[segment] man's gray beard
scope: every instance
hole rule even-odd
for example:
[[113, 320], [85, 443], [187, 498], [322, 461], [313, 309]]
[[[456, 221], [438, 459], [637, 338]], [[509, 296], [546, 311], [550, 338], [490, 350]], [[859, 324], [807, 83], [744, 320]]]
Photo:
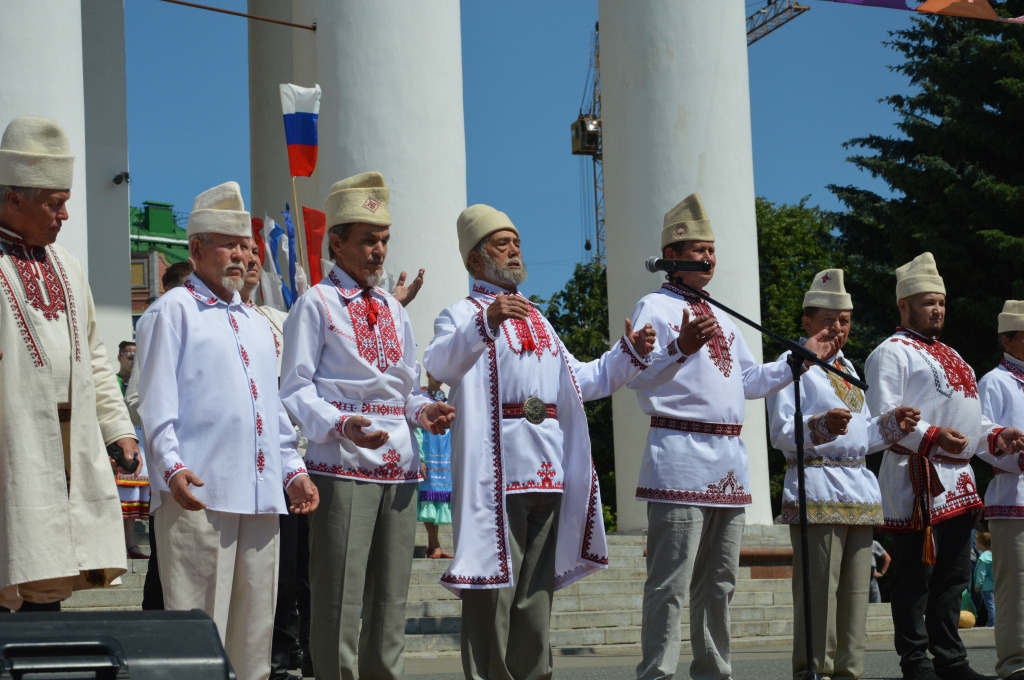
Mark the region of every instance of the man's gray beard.
[[366, 276], [366, 288], [374, 288], [379, 286], [383, 282], [386, 277], [386, 275], [382, 269], [381, 271], [376, 274]]
[[245, 283], [244, 278], [233, 278], [226, 275], [221, 275], [221, 285], [230, 291], [235, 292], [240, 292], [244, 286]]
[[[511, 258], [507, 260], [505, 266], [498, 265], [485, 251], [481, 253], [485, 276], [491, 281], [504, 287], [517, 288], [526, 280], [528, 273], [525, 266], [520, 258]], [[517, 269], [510, 269], [506, 266], [511, 262], [515, 262], [521, 266]]]

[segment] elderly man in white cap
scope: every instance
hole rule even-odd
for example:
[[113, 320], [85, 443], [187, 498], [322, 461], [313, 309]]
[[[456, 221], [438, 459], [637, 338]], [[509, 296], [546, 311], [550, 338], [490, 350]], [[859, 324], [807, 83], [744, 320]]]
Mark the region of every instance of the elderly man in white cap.
[[[756, 363], [737, 326], [721, 311], [674, 283], [677, 279], [701, 291], [712, 281], [716, 259], [714, 232], [699, 195], [690, 194], [665, 215], [660, 239], [664, 258], [705, 261], [712, 266], [708, 272], [681, 272], [670, 276], [660, 289], [642, 298], [632, 313], [633, 325], [652, 324], [663, 347], [652, 367], [630, 382], [651, 425], [642, 460], [636, 499], [648, 502], [647, 578], [644, 591], [641, 638], [643, 657], [636, 670], [639, 679], [673, 678], [679, 660], [681, 614], [688, 588], [692, 653], [691, 676], [698, 680], [718, 680], [731, 677], [729, 604], [736, 585], [745, 506], [751, 505], [746, 448], [740, 438], [746, 399], [761, 399], [791, 384], [792, 372], [784, 360], [762, 365]], [[807, 348], [825, 358], [834, 351], [826, 328], [806, 342]]]
[[1015, 453], [1021, 449], [1022, 431], [1012, 428], [1001, 429], [983, 414], [974, 372], [954, 349], [938, 341], [945, 322], [945, 287], [931, 253], [926, 252], [896, 270], [896, 297], [902, 325], [870, 354], [866, 363], [869, 410], [879, 414], [906, 403], [922, 411], [917, 429], [885, 452], [879, 475], [883, 506], [883, 530], [895, 532], [892, 556], [892, 613], [895, 631], [895, 644], [904, 678], [923, 680], [974, 680], [984, 677], [970, 668], [958, 631], [961, 597], [970, 576], [970, 539], [978, 508], [982, 508], [969, 458], [977, 452], [988, 450], [991, 454]]
[[422, 427], [435, 434], [443, 433], [454, 417], [454, 408], [420, 395], [420, 369], [411, 322], [401, 303], [380, 287], [390, 234], [389, 191], [380, 172], [367, 172], [336, 182], [326, 200], [325, 211], [329, 228], [327, 244], [335, 264], [326, 277], [295, 302], [284, 328], [282, 395], [287, 408], [309, 441], [305, 462], [324, 500], [310, 520], [311, 651], [316, 678], [327, 680], [356, 678], [369, 680], [403, 677], [405, 612], [416, 527], [416, 486], [421, 477], [419, 452], [412, 442], [411, 427]]
[[[152, 482], [157, 551], [166, 609], [203, 609], [215, 620], [228, 656], [241, 680], [261, 680], [269, 675], [272, 631], [277, 584], [279, 516], [285, 512], [308, 513], [317, 507], [318, 495], [295, 449], [296, 437], [278, 392], [275, 340], [265, 319], [241, 301], [239, 294], [250, 255], [247, 249], [252, 227], [237, 183], [229, 182], [198, 195], [189, 217], [187, 233], [195, 273], [148, 308], [137, 324], [137, 362], [139, 366], [139, 406]], [[280, 491], [286, 488], [291, 508]]]
[[[1019, 614], [1024, 608], [1024, 454], [1017, 453], [995, 457], [985, 450], [978, 454], [994, 467], [995, 476], [988, 486], [985, 496], [985, 515], [991, 535], [996, 608], [995, 639], [997, 657], [996, 671], [1002, 679], [1024, 680], [1024, 620]], [[998, 318], [997, 330], [1004, 354], [1000, 364], [980, 379], [978, 387], [984, 415], [991, 420], [1005, 425], [1024, 429], [1024, 301], [1007, 300]]]
[[433, 377], [452, 386], [450, 400], [460, 412], [452, 437], [452, 501], [455, 557], [440, 582], [462, 598], [462, 661], [467, 679], [522, 680], [551, 677], [549, 633], [552, 593], [608, 565], [599, 489], [590, 454], [590, 441], [582, 401], [606, 397], [647, 367], [654, 340], [649, 327], [634, 333], [627, 319], [625, 336], [598, 360], [581, 364], [565, 349], [551, 325], [518, 289], [528, 274], [521, 258], [519, 233], [507, 215], [483, 204], [466, 208], [456, 222], [461, 256], [473, 279], [471, 296], [447, 307], [435, 321], [435, 335], [424, 354], [424, 365]]
[[57, 610], [73, 590], [106, 585], [126, 571], [118, 496], [105, 446], [116, 442], [128, 460], [137, 454], [135, 434], [97, 327], [92, 297], [84, 271], [78, 260], [55, 242], [68, 213], [74, 161], [64, 129], [55, 121], [36, 116], [20, 116], [9, 123], [0, 142], [0, 349], [0, 481], [0, 610], [36, 611]]
[[[874, 527], [882, 522], [881, 495], [876, 477], [866, 466], [866, 455], [892, 446], [913, 430], [921, 413], [903, 405], [873, 417], [867, 407], [864, 391], [815, 365], [800, 379], [801, 411], [808, 416], [804, 425], [805, 479], [807, 509], [814, 671], [833, 680], [861, 678], [864, 671], [867, 611]], [[772, 444], [786, 453], [786, 472], [782, 502], [782, 522], [790, 525], [794, 557], [792, 589], [794, 598], [793, 671], [795, 680], [801, 680], [808, 669], [804, 620], [804, 589], [801, 548], [793, 390], [787, 389], [768, 397]], [[836, 352], [826, 360], [841, 371], [856, 376], [856, 370], [842, 352], [851, 331], [852, 299], [845, 289], [843, 269], [828, 269], [818, 272], [804, 298], [802, 322], [808, 337], [825, 330], [836, 342]], [[788, 359], [788, 351], [779, 359]]]

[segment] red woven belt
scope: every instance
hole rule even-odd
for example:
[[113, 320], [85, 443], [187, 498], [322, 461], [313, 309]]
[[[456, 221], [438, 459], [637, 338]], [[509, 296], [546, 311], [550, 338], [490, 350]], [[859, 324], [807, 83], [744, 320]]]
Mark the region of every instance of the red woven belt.
[[728, 436], [740, 436], [742, 425], [713, 423], [676, 419], [666, 417], [652, 416], [650, 426], [653, 428], [670, 429], [684, 432]]
[[[522, 418], [526, 417], [523, 403], [509, 403], [507, 404], [502, 404], [502, 418]], [[545, 404], [545, 417], [553, 419], [557, 418], [557, 409], [555, 404]]]

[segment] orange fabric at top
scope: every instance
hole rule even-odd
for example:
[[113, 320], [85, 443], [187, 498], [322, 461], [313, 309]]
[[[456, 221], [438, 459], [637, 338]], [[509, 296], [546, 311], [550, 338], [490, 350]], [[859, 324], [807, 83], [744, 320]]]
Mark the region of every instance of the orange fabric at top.
[[303, 218], [306, 236], [307, 253], [310, 277], [309, 284], [314, 285], [320, 282], [323, 277], [323, 273], [321, 269], [321, 251], [326, 229], [326, 216], [324, 212], [302, 206]]
[[921, 5], [917, 7], [916, 11], [920, 12], [992, 20], [1001, 20], [986, 0], [928, 0]]

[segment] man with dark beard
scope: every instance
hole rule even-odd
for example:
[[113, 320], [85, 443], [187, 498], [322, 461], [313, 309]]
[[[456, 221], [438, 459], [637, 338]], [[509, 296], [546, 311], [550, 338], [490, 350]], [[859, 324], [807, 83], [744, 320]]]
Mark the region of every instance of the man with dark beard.
[[528, 275], [520, 253], [519, 233], [507, 215], [483, 204], [464, 209], [457, 222], [460, 249], [466, 269], [474, 276], [471, 295], [446, 308], [435, 322], [435, 336], [424, 354], [424, 367], [438, 380], [452, 386], [450, 400], [460, 414], [452, 430], [452, 492], [455, 557], [440, 583], [462, 596], [462, 658], [465, 677], [521, 680], [552, 677], [549, 633], [552, 592], [608, 565], [598, 481], [590, 457], [590, 442], [582, 402], [608, 396], [647, 367], [654, 338], [650, 326], [634, 333], [627, 318], [625, 336], [600, 358], [585, 364], [577, 361], [562, 344], [550, 324], [518, 289]]
[[284, 325], [281, 390], [284, 403], [308, 441], [306, 464], [322, 497], [322, 505], [310, 518], [309, 545], [311, 604], [310, 649], [316, 678], [323, 680], [357, 677], [368, 678], [398, 678], [403, 677], [405, 614], [416, 526], [416, 485], [420, 478], [420, 457], [412, 442], [411, 427], [420, 427], [442, 435], [454, 417], [454, 408], [421, 395], [420, 372], [411, 322], [399, 301], [380, 287], [390, 234], [389, 191], [380, 172], [366, 172], [335, 183], [325, 203], [330, 254], [336, 265], [294, 304]]
[[895, 532], [892, 559], [892, 609], [896, 648], [905, 680], [979, 680], [984, 677], [970, 668], [958, 630], [961, 596], [968, 583], [970, 568], [970, 539], [977, 509], [982, 508], [969, 458], [977, 452], [986, 450], [995, 455], [1022, 450], [1022, 432], [1014, 428], [1001, 428], [983, 415], [974, 372], [954, 349], [938, 341], [945, 319], [945, 288], [931, 253], [926, 252], [896, 270], [896, 295], [902, 326], [871, 353], [866, 362], [867, 398], [871, 413], [881, 413], [905, 403], [921, 411], [917, 429], [885, 452], [879, 476], [883, 504], [884, 530]]

